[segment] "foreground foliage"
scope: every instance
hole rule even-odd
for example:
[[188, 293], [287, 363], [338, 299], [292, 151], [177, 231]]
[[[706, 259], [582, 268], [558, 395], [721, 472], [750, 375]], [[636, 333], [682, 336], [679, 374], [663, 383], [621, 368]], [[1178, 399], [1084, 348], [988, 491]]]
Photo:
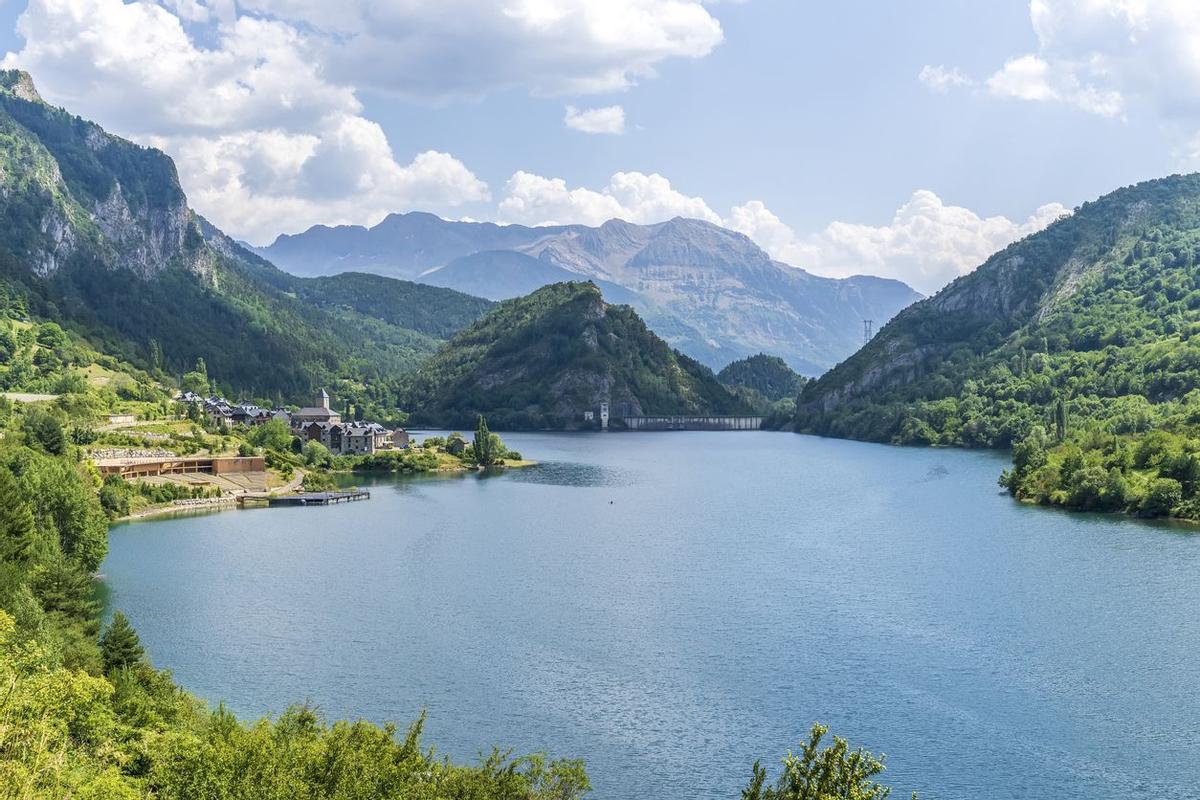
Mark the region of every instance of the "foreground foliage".
[[808, 742], [803, 743], [799, 754], [789, 752], [783, 760], [783, 768], [774, 786], [768, 783], [767, 771], [758, 761], [753, 765], [751, 781], [742, 793], [742, 800], [886, 800], [892, 791], [875, 780], [885, 769], [883, 757], [876, 757], [862, 748], [851, 750], [846, 740], [835, 735], [833, 745], [822, 747], [822, 742], [829, 728], [819, 724], [813, 724]]
[[77, 446], [45, 435], [36, 410], [9, 407], [0, 418], [4, 428], [0, 444], [0, 798], [74, 798], [100, 800], [153, 797], [198, 800], [236, 798], [477, 798], [481, 800], [575, 800], [590, 788], [582, 762], [493, 752], [473, 765], [454, 764], [421, 744], [422, 719], [403, 732], [362, 722], [325, 723], [313, 709], [299, 705], [275, 719], [245, 725], [223, 709], [212, 711], [174, 685], [169, 674], [152, 668], [133, 627], [119, 610], [102, 633], [93, 577], [107, 550], [107, 519], [100, 498], [103, 488], [114, 489], [88, 469]]

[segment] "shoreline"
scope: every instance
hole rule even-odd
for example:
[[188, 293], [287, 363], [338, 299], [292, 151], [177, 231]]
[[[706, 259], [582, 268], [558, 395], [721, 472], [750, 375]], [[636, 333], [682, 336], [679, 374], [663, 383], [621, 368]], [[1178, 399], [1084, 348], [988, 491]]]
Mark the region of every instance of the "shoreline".
[[[237, 494], [218, 498], [205, 498], [204, 502], [188, 501], [174, 501], [170, 504], [150, 506], [124, 516], [110, 520], [109, 525], [189, 514], [206, 514], [241, 509]], [[484, 468], [475, 466], [439, 467], [414, 473], [406, 473], [398, 471], [348, 470], [331, 473], [339, 475], [370, 475], [439, 474], [448, 475], [495, 470], [517, 469], [537, 466], [540, 462], [530, 459], [522, 459]], [[282, 496], [294, 492], [299, 488], [304, 473], [297, 470], [300, 475], [268, 494]]]
[[172, 504], [151, 506], [110, 521], [110, 526], [114, 524], [189, 513], [213, 513], [225, 510], [237, 509], [238, 505], [236, 496], [216, 498], [208, 498], [211, 502], [186, 505], [178, 505]]

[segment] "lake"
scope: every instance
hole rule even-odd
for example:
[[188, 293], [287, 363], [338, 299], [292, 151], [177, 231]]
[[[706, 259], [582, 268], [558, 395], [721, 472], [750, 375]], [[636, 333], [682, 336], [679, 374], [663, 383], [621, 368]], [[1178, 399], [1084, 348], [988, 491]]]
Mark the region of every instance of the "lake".
[[472, 759], [493, 745], [586, 758], [597, 800], [648, 798], [737, 798], [757, 757], [773, 769], [818, 719], [854, 743], [887, 755], [886, 783], [931, 800], [1197, 798], [1200, 791], [1200, 536], [1186, 528], [1022, 506], [999, 492], [995, 481], [1007, 460], [993, 453], [900, 448], [765, 432], [505, 435], [506, 442], [543, 465], [497, 475], [373, 480], [371, 500], [327, 507], [252, 510], [116, 526], [104, 569], [109, 605], [127, 612], [157, 666], [169, 668], [185, 688], [248, 717], [277, 713], [308, 698], [329, 717], [406, 723], [428, 710], [427, 742], [458, 759]]

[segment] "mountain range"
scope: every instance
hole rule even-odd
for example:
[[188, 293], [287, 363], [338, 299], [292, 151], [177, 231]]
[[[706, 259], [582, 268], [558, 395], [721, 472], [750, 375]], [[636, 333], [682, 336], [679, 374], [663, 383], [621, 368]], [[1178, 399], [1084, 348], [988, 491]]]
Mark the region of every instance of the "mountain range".
[[392, 214], [375, 226], [316, 226], [301, 234], [281, 236], [258, 253], [289, 272], [305, 276], [331, 275], [346, 271], [369, 272], [436, 285], [496, 300], [513, 298], [550, 283], [588, 279], [600, 287], [608, 301], [631, 304], [669, 344], [715, 369], [737, 359], [765, 352], [783, 357], [795, 370], [812, 375], [821, 373], [853, 352], [861, 344], [864, 319], [880, 325], [921, 296], [902, 282], [866, 276], [835, 279], [820, 277], [774, 260], [746, 236], [705, 221], [677, 218], [657, 224], [639, 225], [615, 219], [596, 227], [578, 225], [533, 227], [444, 220], [428, 213]]

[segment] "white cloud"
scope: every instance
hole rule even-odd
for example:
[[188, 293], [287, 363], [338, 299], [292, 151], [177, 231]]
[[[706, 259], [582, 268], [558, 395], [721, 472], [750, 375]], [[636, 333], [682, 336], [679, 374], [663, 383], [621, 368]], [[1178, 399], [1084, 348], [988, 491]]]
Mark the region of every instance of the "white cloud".
[[564, 123], [568, 128], [578, 131], [591, 134], [610, 134], [619, 135], [625, 132], [625, 113], [623, 107], [618, 105], [582, 110], [572, 105], [568, 105], [565, 110]]
[[1193, 0], [1033, 0], [1029, 3], [1031, 24], [1038, 40], [1037, 52], [1012, 57], [988, 79], [987, 86], [994, 95], [1034, 101], [1064, 103], [1103, 117], [1120, 117], [1134, 110], [1154, 114], [1182, 139], [1190, 138], [1200, 124], [1200, 4]]
[[758, 200], [733, 208], [727, 224], [751, 237], [779, 260], [825, 275], [843, 277], [854, 274], [869, 274], [897, 278], [928, 294], [975, 268], [995, 252], [1017, 239], [1042, 229], [1069, 210], [1057, 203], [1043, 205], [1021, 223], [1001, 216], [983, 218], [966, 208], [946, 205], [934, 192], [919, 189], [896, 211], [890, 224], [877, 226], [837, 221], [830, 223], [824, 230], [808, 236], [799, 236]]
[[1124, 101], [1119, 91], [1082, 83], [1075, 72], [1058, 64], [1052, 64], [1035, 55], [1026, 55], [1008, 60], [1002, 68], [987, 80], [987, 87], [993, 95], [1025, 100], [1065, 102], [1087, 112], [1108, 117], [1118, 116], [1122, 113]]
[[956, 67], [948, 68], [942, 65], [925, 65], [918, 74], [918, 80], [934, 92], [945, 93], [952, 89], [970, 87], [975, 82]]
[[333, 76], [406, 96], [441, 98], [479, 95], [516, 86], [542, 94], [581, 94], [621, 90], [654, 73], [656, 65], [669, 58], [699, 58], [707, 55], [724, 39], [720, 24], [698, 0], [443, 0], [437, 2], [358, 0], [331, 3], [324, 0], [241, 0], [241, 8], [314, 27], [324, 48], [323, 59]]
[[555, 224], [575, 224], [598, 225], [614, 217], [641, 224], [658, 222], [678, 216], [703, 219], [720, 224], [720, 217], [708, 207], [702, 198], [688, 196], [674, 189], [666, 178], [660, 175], [635, 172], [620, 172], [613, 175], [607, 186], [598, 191], [585, 188], [569, 188], [563, 179], [544, 177], [519, 170], [505, 185], [505, 195], [499, 205], [498, 215], [501, 222], [532, 225]]

